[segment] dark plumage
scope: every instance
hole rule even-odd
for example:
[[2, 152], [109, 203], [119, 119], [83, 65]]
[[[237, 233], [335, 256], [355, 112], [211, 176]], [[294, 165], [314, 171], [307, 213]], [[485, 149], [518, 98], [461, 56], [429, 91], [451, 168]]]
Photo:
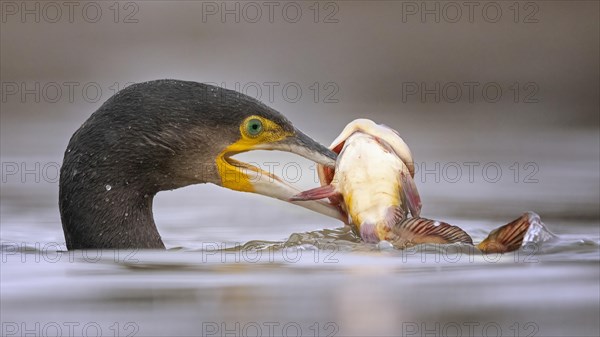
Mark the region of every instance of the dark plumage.
[[106, 101], [73, 135], [66, 150], [60, 176], [59, 204], [64, 232], [68, 249], [97, 248], [165, 248], [153, 219], [152, 210], [153, 198], [157, 192], [205, 182], [220, 184], [220, 179], [216, 169], [215, 157], [231, 144], [240, 138], [239, 125], [249, 115], [262, 116], [278, 124], [287, 131], [295, 132], [294, 128], [284, 116], [254, 99], [237, 92], [199, 83], [173, 80], [159, 80], [129, 86]]

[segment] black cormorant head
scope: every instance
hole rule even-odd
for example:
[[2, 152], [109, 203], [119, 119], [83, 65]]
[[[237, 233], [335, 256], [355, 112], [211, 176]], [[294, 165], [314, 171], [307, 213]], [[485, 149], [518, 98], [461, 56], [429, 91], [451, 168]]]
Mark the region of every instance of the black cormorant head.
[[[213, 183], [233, 190], [256, 193], [287, 201], [299, 191], [279, 178], [259, 168], [232, 158], [235, 154], [255, 150], [280, 150], [297, 154], [320, 164], [331, 166], [335, 163], [336, 155], [295, 128], [283, 115], [254, 99], [234, 91], [199, 83], [171, 80], [160, 80], [131, 85], [113, 96], [92, 115], [72, 137], [65, 153], [60, 180], [60, 208], [66, 237], [76, 241], [90, 240], [90, 235], [103, 235], [101, 231], [113, 227], [109, 232], [114, 233], [119, 228], [130, 227], [131, 216], [137, 208], [145, 208], [143, 198], [147, 199], [162, 190], [168, 190], [199, 183]], [[341, 217], [337, 208], [323, 201], [301, 202], [299, 205], [336, 218]], [[117, 218], [121, 224], [109, 224]], [[136, 232], [141, 225], [130, 229]], [[154, 226], [150, 211], [148, 216]]]

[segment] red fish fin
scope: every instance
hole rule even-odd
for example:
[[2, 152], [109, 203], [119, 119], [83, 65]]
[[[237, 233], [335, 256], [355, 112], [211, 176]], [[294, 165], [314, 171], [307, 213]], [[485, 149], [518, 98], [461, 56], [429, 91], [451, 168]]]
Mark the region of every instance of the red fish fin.
[[334, 197], [339, 194], [335, 189], [334, 185], [327, 185], [308, 190], [297, 194], [291, 197], [289, 201], [299, 201], [316, 200], [325, 198]]
[[[333, 168], [318, 164], [319, 172], [319, 177], [322, 185], [323, 184], [330, 184], [333, 180], [335, 173], [335, 169]], [[339, 154], [342, 150], [345, 143], [345, 140], [334, 146], [330, 147], [331, 150], [337, 154]]]
[[403, 198], [409, 209], [413, 217], [419, 217], [421, 212], [422, 204], [420, 196], [415, 183], [412, 177], [406, 172], [401, 172], [402, 190]]
[[345, 140], [332, 147], [331, 150], [337, 154], [340, 154], [341, 150], [342, 150], [345, 143]]
[[392, 228], [392, 232], [395, 237], [395, 242], [405, 247], [417, 244], [428, 243], [446, 244], [451, 243], [460, 243], [473, 244], [470, 236], [460, 228], [446, 223], [423, 218], [411, 218], [403, 221]]
[[477, 247], [485, 253], [501, 253], [513, 251], [519, 249], [522, 245], [526, 234], [532, 224], [542, 223], [541, 222], [538, 215], [532, 212], [525, 213], [520, 217], [507, 224], [493, 230]]
[[407, 216], [406, 211], [400, 207], [389, 207], [386, 214], [385, 218], [384, 223], [387, 227], [392, 228], [404, 220]]

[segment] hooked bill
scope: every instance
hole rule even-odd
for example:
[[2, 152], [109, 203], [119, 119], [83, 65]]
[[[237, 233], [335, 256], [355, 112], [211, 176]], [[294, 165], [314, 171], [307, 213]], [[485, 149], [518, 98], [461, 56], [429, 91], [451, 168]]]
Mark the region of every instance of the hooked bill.
[[319, 164], [318, 170], [321, 187], [306, 191], [294, 196], [291, 200], [313, 200], [328, 198], [348, 216], [348, 221], [360, 235], [363, 240], [369, 242], [377, 242], [384, 239], [391, 227], [406, 219], [409, 211], [413, 217], [418, 217], [421, 210], [421, 200], [414, 181], [414, 166], [411, 151], [396, 131], [384, 125], [379, 125], [368, 119], [357, 119], [347, 125], [340, 135], [335, 139], [329, 149], [339, 154], [334, 170]]

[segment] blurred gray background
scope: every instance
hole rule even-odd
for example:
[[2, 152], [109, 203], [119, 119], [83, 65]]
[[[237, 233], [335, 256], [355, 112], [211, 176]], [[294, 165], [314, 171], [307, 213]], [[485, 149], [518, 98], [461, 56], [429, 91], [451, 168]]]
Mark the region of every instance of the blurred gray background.
[[[61, 3], [3, 1], [1, 35], [1, 156], [3, 164], [2, 209], [33, 213], [35, 205], [56, 206], [56, 171], [70, 136], [102, 102], [128, 83], [167, 78], [216, 83], [254, 96], [288, 116], [298, 127], [327, 146], [353, 118], [366, 117], [397, 129], [412, 149], [418, 169], [417, 179], [424, 201], [425, 216], [483, 216], [505, 219], [526, 210], [534, 210], [546, 217], [597, 220], [599, 200], [599, 6], [597, 1], [477, 2], [470, 8], [460, 3], [375, 1], [247, 3], [243, 2], [157, 1], [135, 2], [82, 2], [71, 8]], [[265, 224], [281, 218], [268, 208], [276, 204], [289, 214], [306, 214], [303, 210], [257, 196], [239, 195], [204, 185], [158, 195], [156, 215], [161, 218], [161, 206], [176, 205], [197, 211], [188, 217], [201, 222], [206, 213], [200, 208], [207, 193], [238, 202], [241, 208], [259, 204]], [[243, 157], [258, 163], [298, 161], [304, 168], [299, 186], [314, 187], [314, 176], [303, 160], [280, 153], [258, 153]], [[44, 218], [61, 238], [57, 209], [52, 209]], [[224, 227], [240, 225], [234, 221], [223, 220]], [[318, 216], [322, 224], [332, 225], [336, 223]], [[4, 210], [2, 227], [9, 221]], [[167, 216], [166, 222], [178, 222]]]

